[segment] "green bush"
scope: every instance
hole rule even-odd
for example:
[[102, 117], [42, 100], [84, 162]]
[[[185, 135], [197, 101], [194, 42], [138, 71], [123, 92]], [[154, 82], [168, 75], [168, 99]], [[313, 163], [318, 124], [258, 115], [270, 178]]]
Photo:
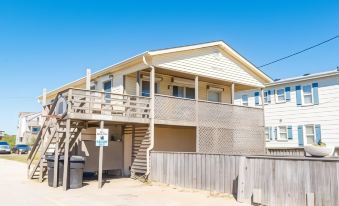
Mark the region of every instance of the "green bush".
[[5, 134], [5, 135], [2, 139], [1, 141], [5, 141], [8, 142], [11, 148], [15, 146], [16, 140], [16, 136], [14, 135], [9, 135]]

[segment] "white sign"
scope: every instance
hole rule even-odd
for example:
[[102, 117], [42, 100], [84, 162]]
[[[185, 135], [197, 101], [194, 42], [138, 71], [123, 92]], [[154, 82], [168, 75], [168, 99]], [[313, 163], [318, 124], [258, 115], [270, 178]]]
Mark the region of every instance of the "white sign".
[[108, 129], [96, 129], [96, 146], [108, 146]]

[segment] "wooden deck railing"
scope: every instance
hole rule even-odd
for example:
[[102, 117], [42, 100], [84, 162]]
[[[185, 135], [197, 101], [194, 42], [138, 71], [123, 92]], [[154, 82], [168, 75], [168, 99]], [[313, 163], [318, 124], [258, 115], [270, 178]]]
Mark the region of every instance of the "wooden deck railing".
[[80, 89], [69, 89], [63, 93], [63, 97], [67, 99], [68, 105], [68, 114], [71, 118], [88, 119], [103, 119], [107, 120], [114, 119], [120, 120], [124, 119], [127, 121], [137, 121], [137, 119], [142, 119], [148, 121], [150, 113], [150, 98], [148, 97], [139, 96], [113, 93], [96, 91], [92, 91]]

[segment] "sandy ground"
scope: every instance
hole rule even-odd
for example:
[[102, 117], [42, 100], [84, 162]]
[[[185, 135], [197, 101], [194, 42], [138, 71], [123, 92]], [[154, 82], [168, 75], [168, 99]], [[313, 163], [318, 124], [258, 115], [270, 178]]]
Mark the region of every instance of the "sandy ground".
[[26, 178], [26, 164], [14, 161], [0, 159], [0, 187], [1, 205], [20, 205], [49, 206], [91, 206], [98, 205], [132, 206], [139, 205], [156, 206], [160, 205], [167, 206], [193, 205], [197, 206], [204, 205], [211, 205], [215, 206], [222, 205], [245, 205], [236, 202], [232, 196], [213, 194], [203, 191], [194, 191], [180, 188], [176, 188], [157, 183], [144, 184], [138, 181], [127, 178], [111, 179], [99, 191], [96, 181], [87, 182], [86, 186], [80, 189], [68, 190], [67, 192], [63, 191], [61, 187], [57, 188], [48, 187], [47, 182], [41, 183]]

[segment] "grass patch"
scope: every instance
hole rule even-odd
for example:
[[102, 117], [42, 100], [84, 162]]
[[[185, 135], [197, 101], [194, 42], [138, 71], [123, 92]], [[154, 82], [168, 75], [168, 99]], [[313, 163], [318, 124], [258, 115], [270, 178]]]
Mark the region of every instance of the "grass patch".
[[26, 163], [27, 163], [27, 156], [29, 155], [25, 154], [20, 155], [16, 154], [11, 154], [5, 155], [7, 154], [1, 154], [0, 157], [2, 159], [10, 160], [15, 161]]

